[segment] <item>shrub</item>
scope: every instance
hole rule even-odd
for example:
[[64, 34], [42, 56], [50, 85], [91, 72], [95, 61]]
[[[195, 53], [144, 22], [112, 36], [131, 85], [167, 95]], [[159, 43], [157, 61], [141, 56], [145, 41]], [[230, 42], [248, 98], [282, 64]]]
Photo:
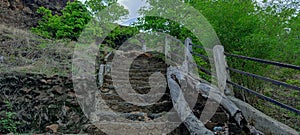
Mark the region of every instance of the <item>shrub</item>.
[[0, 115], [0, 133], [16, 133], [17, 131], [17, 127], [20, 123], [20, 122], [15, 120], [14, 118], [16, 117], [16, 113], [14, 112], [12, 112], [12, 106], [10, 102], [9, 101], [5, 101], [7, 107], [7, 111], [5, 113], [4, 111], [5, 117], [1, 117]]
[[85, 5], [78, 1], [73, 1], [75, 2], [68, 2], [66, 6], [62, 11], [62, 15], [53, 15], [51, 10], [47, 9], [43, 7], [38, 8], [37, 13], [42, 15], [42, 19], [38, 22], [38, 26], [32, 29], [33, 32], [43, 37], [50, 38], [60, 39], [64, 38], [68, 38], [72, 40], [77, 40], [85, 26], [89, 21], [92, 17], [90, 12], [87, 9]]

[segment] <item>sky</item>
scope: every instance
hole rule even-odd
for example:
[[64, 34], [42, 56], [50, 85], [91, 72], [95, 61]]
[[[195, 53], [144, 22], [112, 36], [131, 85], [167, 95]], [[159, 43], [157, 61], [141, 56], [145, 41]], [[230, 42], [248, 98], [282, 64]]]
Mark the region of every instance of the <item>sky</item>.
[[[142, 16], [138, 13], [138, 11], [141, 7], [148, 6], [150, 5], [145, 1], [147, 0], [118, 0], [118, 3], [124, 6], [129, 11], [129, 15], [127, 20], [118, 21], [119, 24], [122, 25], [128, 25], [133, 22], [137, 20], [135, 19]], [[295, 8], [299, 13], [300, 11], [300, 5], [296, 5], [290, 4], [294, 1], [295, 1], [299, 2], [300, 0], [255, 0], [259, 3], [261, 3], [260, 6], [264, 7], [272, 5], [278, 5], [280, 11], [280, 7], [286, 7]], [[87, 0], [79, 0], [84, 3]], [[264, 4], [262, 4], [262, 1], [266, 1], [266, 3]]]
[[[119, 22], [118, 23], [122, 25], [128, 25], [133, 22], [137, 20], [135, 19], [142, 16], [138, 13], [138, 11], [139, 9], [145, 6], [150, 5], [145, 1], [147, 0], [118, 0], [118, 3], [124, 6], [124, 8], [128, 10], [129, 12], [128, 18], [127, 20], [123, 20]], [[78, 0], [84, 3], [87, 0]]]

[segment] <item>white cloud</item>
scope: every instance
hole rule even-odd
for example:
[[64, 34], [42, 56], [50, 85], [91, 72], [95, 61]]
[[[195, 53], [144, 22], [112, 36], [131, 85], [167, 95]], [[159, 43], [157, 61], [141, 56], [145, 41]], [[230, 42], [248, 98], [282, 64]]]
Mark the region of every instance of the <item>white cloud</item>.
[[141, 16], [138, 12], [141, 8], [145, 6], [149, 6], [149, 4], [145, 1], [147, 0], [119, 0], [118, 3], [122, 5], [127, 9], [129, 10], [129, 20], [134, 18], [141, 17]]

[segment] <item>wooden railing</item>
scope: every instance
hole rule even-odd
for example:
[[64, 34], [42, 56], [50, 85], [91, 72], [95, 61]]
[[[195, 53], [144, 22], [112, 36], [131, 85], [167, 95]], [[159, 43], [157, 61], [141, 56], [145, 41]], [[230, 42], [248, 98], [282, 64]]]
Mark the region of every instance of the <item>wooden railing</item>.
[[[270, 97], [264, 95], [231, 81], [230, 78], [229, 71], [248, 76], [271, 83], [275, 85], [281, 86], [298, 91], [300, 91], [300, 87], [288, 84], [287, 83], [276, 80], [269, 78], [244, 71], [243, 71], [229, 67], [228, 66], [226, 60], [226, 56], [229, 57], [233, 57], [241, 59], [246, 60], [262, 63], [269, 65], [273, 65], [281, 67], [288, 68], [296, 70], [300, 70], [300, 66], [289, 64], [272, 61], [261, 59], [250, 57], [240, 55], [232, 54], [224, 52], [224, 50], [223, 46], [217, 45], [212, 49], [213, 53], [213, 58], [216, 71], [215, 75], [208, 69], [198, 66], [199, 70], [205, 73], [206, 74], [211, 75], [217, 78], [217, 82], [218, 86], [221, 90], [224, 90], [226, 86], [230, 85], [236, 88], [257, 96], [257, 97], [274, 104], [289, 111], [296, 113], [298, 115], [300, 115], [300, 110], [285, 104]], [[202, 46], [193, 44], [190, 39], [186, 39], [186, 44], [185, 44], [187, 48], [193, 48], [191, 47], [198, 48], [207, 49]], [[200, 57], [206, 60], [210, 58], [202, 54], [198, 54], [191, 49], [189, 51], [196, 57]], [[232, 94], [234, 93], [230, 93], [228, 94]]]

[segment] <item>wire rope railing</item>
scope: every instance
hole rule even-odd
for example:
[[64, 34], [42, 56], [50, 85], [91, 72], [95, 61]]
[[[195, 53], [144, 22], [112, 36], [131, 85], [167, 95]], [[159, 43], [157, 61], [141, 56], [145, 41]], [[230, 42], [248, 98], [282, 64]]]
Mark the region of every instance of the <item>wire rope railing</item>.
[[[234, 87], [247, 92], [256, 96], [262, 99], [278, 106], [285, 109], [300, 115], [300, 110], [285, 104], [272, 98], [259, 93], [255, 91], [240, 85], [230, 80], [226, 80], [226, 83], [231, 85]], [[228, 67], [226, 67], [227, 70], [233, 72], [244, 75], [248, 76], [265, 81], [276, 85], [281, 86], [299, 91], [300, 91], [300, 87], [285, 83], [285, 82], [280, 81], [269, 78], [244, 71]], [[224, 55], [228, 57], [232, 57], [253, 61], [270, 65], [273, 65], [281, 67], [288, 68], [296, 70], [300, 70], [300, 66], [273, 61], [262, 59], [245, 56], [235, 54], [231, 54], [224, 51]], [[197, 53], [192, 50], [190, 50], [191, 54], [197, 57], [200, 57], [205, 60], [209, 60], [209, 57], [202, 54]], [[212, 75], [214, 76], [216, 74], [212, 74], [212, 72], [202, 67], [197, 65], [198, 69], [208, 75]], [[189, 44], [189, 45], [195, 48], [197, 48], [209, 50], [214, 50], [212, 49], [203, 47], [203, 46], [190, 43]]]

